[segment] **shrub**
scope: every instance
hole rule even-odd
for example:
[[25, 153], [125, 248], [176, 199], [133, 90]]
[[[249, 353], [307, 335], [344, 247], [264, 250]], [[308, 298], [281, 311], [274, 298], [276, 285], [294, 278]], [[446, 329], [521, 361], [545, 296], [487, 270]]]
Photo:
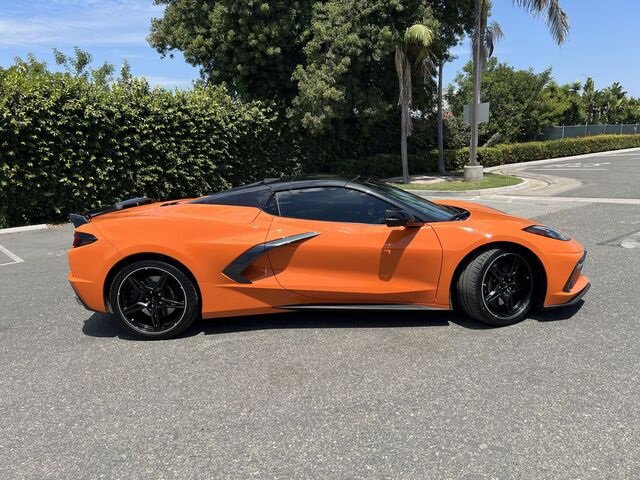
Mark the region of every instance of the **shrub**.
[[[640, 135], [600, 135], [591, 137], [573, 138], [541, 142], [531, 142], [499, 145], [492, 147], [479, 147], [478, 152], [478, 160], [483, 166], [488, 167], [522, 162], [592, 153], [629, 148], [640, 147]], [[452, 170], [460, 169], [468, 162], [469, 154], [469, 148], [465, 148], [446, 152], [446, 159], [447, 169]]]
[[[400, 154], [375, 153], [395, 148], [398, 134], [391, 125], [369, 130], [353, 125], [331, 136], [313, 138], [288, 128], [285, 117], [271, 106], [256, 102], [246, 103], [235, 99], [222, 88], [198, 87], [188, 91], [171, 91], [149, 87], [145, 80], [122, 80], [109, 86], [66, 74], [48, 72], [42, 65], [31, 67], [25, 63], [0, 71], [0, 227], [65, 219], [70, 211], [84, 211], [131, 196], [144, 195], [160, 199], [195, 196], [268, 177], [286, 175], [301, 171], [375, 176], [385, 178], [401, 175]], [[640, 135], [605, 135], [593, 137], [504, 145], [479, 149], [478, 156], [483, 165], [490, 166], [640, 146]], [[434, 172], [437, 165], [437, 151], [428, 150], [428, 143], [415, 142], [408, 159], [411, 173]], [[468, 162], [469, 148], [446, 150], [445, 159], [448, 171], [460, 169]]]
[[[533, 142], [499, 145], [492, 147], [479, 147], [478, 152], [478, 160], [483, 166], [487, 167], [552, 158], [562, 157], [635, 147], [640, 147], [640, 135], [601, 135], [592, 137], [574, 138], [542, 142]], [[381, 177], [392, 177], [401, 175], [401, 162], [399, 154], [382, 154], [332, 165], [332, 171], [339, 173], [360, 174]], [[437, 171], [437, 164], [438, 154], [437, 150], [432, 150], [423, 154], [409, 155], [409, 169], [412, 174], [430, 173]], [[447, 170], [452, 171], [462, 169], [469, 161], [469, 147], [451, 150], [445, 150], [445, 164]]]
[[278, 113], [260, 103], [243, 103], [234, 99], [221, 88], [199, 88], [189, 91], [171, 91], [149, 87], [145, 81], [137, 80], [105, 87], [69, 75], [35, 71], [26, 73], [13, 69], [0, 78], [0, 222], [12, 225], [61, 220], [71, 211], [83, 211], [133, 195], [145, 195], [159, 199], [198, 195], [267, 177], [290, 173], [299, 169], [298, 147], [280, 121]]

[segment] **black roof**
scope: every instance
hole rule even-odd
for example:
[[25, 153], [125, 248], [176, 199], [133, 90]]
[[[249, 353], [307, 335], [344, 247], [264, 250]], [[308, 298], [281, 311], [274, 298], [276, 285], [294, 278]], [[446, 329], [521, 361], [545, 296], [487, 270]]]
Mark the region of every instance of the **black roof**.
[[303, 176], [293, 176], [277, 178], [267, 178], [261, 181], [247, 185], [234, 188], [221, 193], [223, 193], [262, 186], [266, 186], [273, 191], [280, 191], [298, 188], [308, 188], [324, 186], [339, 186], [344, 187], [347, 183], [356, 181], [362, 178], [358, 176], [349, 178], [340, 176], [328, 175], [305, 175]]
[[[279, 178], [268, 178], [261, 181], [227, 190], [193, 200], [189, 203], [242, 206], [263, 209], [274, 193], [289, 190], [320, 187], [327, 187], [348, 188], [360, 191], [381, 199], [394, 207], [406, 210], [414, 214], [416, 218], [425, 221], [432, 221], [449, 220], [455, 212], [450, 208], [435, 205], [422, 198], [406, 192], [400, 191], [389, 186], [368, 177], [357, 176], [349, 178], [338, 176], [299, 176]], [[419, 205], [412, 201], [411, 196], [419, 200]]]
[[346, 177], [324, 175], [316, 176], [296, 176], [277, 178], [267, 178], [261, 181], [237, 187], [205, 196], [192, 201], [191, 203], [218, 204], [245, 206], [261, 208], [273, 192], [302, 188], [325, 187], [344, 187], [349, 183], [357, 180], [361, 177], [344, 178]]

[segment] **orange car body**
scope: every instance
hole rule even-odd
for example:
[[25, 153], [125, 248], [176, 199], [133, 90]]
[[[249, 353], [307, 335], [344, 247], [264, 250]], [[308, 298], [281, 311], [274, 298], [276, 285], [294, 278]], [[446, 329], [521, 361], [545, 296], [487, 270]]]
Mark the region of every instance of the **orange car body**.
[[[542, 265], [546, 284], [543, 305], [549, 307], [566, 304], [588, 288], [588, 279], [580, 274], [567, 292], [568, 279], [585, 253], [583, 248], [576, 240], [560, 241], [522, 231], [535, 222], [508, 215], [484, 206], [461, 201], [443, 200], [441, 204], [462, 208], [471, 213], [466, 220], [426, 223], [418, 228], [392, 227], [382, 224], [343, 223], [280, 217], [255, 207], [201, 204], [184, 201], [150, 204], [97, 216], [77, 228], [77, 232], [93, 235], [98, 241], [68, 251], [71, 270], [68, 277], [76, 293], [86, 307], [97, 312], [109, 312], [108, 287], [115, 271], [125, 263], [144, 257], [168, 258], [184, 267], [196, 281], [200, 294], [202, 318], [287, 311], [290, 306], [356, 304], [379, 305], [411, 305], [444, 310], [452, 308], [452, 290], [460, 265], [475, 252], [490, 245], [514, 244], [533, 253]], [[267, 242], [309, 232], [317, 234], [311, 238], [270, 250], [258, 255], [241, 272], [247, 282], [240, 282], [224, 273], [226, 268], [254, 246]]]

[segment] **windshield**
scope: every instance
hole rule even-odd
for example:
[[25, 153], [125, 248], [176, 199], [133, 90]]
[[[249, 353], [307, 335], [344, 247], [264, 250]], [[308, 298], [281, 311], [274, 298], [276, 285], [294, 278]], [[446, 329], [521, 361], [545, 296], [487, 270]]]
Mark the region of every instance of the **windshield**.
[[367, 180], [361, 183], [376, 189], [388, 196], [410, 206], [425, 216], [422, 220], [429, 221], [451, 221], [456, 214], [461, 212], [453, 208], [436, 204], [422, 197], [380, 181], [372, 180]]

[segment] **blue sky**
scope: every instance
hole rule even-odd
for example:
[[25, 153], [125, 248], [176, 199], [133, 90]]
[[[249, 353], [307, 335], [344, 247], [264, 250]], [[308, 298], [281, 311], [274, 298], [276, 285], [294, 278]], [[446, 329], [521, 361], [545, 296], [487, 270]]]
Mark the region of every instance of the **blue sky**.
[[[77, 45], [93, 54], [96, 62], [108, 61], [117, 65], [127, 58], [136, 74], [146, 76], [152, 84], [170, 87], [188, 87], [193, 79], [198, 78], [198, 71], [189, 65], [178, 55], [173, 59], [161, 59], [159, 54], [146, 43], [151, 17], [162, 15], [162, 9], [154, 6], [152, 0], [0, 0], [0, 65], [10, 65], [16, 56], [24, 57], [30, 52], [53, 65], [51, 50], [54, 46], [68, 53]], [[565, 0], [561, 2], [570, 17], [571, 31], [567, 42], [560, 48], [549, 37], [543, 18], [532, 18], [520, 8], [514, 7], [511, 0], [494, 0], [493, 19], [501, 24], [506, 37], [497, 45], [495, 56], [519, 68], [533, 68], [536, 72], [552, 66], [555, 79], [562, 83], [577, 80], [584, 81], [588, 75], [595, 79], [597, 88], [602, 88], [618, 80], [631, 95], [640, 96], [640, 70], [636, 55], [640, 14], [640, 0], [615, 0], [608, 6], [594, 0]], [[470, 57], [468, 42], [464, 42], [454, 49], [459, 58], [447, 66], [445, 73], [447, 83]]]

